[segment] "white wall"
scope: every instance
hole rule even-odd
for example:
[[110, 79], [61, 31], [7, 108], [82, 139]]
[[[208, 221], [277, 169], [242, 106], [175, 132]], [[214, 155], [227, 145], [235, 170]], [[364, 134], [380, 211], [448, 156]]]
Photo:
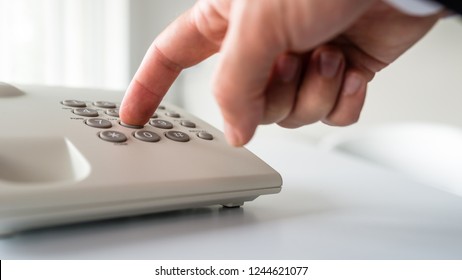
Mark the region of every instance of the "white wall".
[[83, 87], [95, 87], [124, 89], [138, 67], [145, 52], [156, 35], [172, 20], [194, 3], [194, 0], [173, 0], [165, 1], [143, 0], [0, 0], [0, 80], [8, 82]]
[[0, 80], [9, 82], [54, 85], [117, 88], [124, 88], [128, 82], [128, 0], [0, 0]]

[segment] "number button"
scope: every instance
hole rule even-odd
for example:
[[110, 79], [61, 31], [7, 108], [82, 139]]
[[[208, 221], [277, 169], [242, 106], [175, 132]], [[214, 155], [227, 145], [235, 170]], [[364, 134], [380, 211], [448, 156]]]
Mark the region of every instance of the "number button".
[[165, 129], [169, 129], [173, 128], [173, 124], [167, 121], [163, 120], [155, 119], [150, 121], [150, 125], [151, 125], [158, 128]]
[[86, 124], [89, 126], [97, 128], [111, 128], [112, 126], [111, 122], [107, 120], [99, 118], [91, 118], [93, 119], [88, 119], [85, 121], [85, 125]]
[[197, 136], [202, 139], [207, 140], [213, 140], [214, 136], [213, 138], [213, 135], [204, 131], [197, 133]]
[[119, 124], [125, 127], [135, 129], [140, 129], [144, 127], [144, 125], [132, 125], [124, 123], [121, 121], [120, 120]]
[[187, 142], [190, 140], [189, 136], [185, 133], [178, 131], [169, 131], [165, 133], [165, 136], [171, 140], [179, 142]]
[[65, 100], [61, 102], [63, 105], [71, 107], [78, 107], [83, 108], [81, 107], [86, 107], [86, 103], [82, 101], [76, 100]]
[[111, 109], [116, 108], [116, 104], [111, 102], [103, 101], [95, 101], [94, 103], [93, 101], [93, 105], [101, 108]]
[[105, 114], [113, 117], [119, 117], [119, 110], [117, 109], [109, 109], [105, 111]]
[[196, 126], [197, 125], [193, 122], [186, 120], [182, 120], [180, 123], [182, 126], [190, 128], [195, 128]]
[[79, 109], [74, 109], [72, 112], [77, 115], [87, 117], [97, 117], [99, 115], [97, 111], [93, 109], [85, 108], [77, 108]]
[[134, 137], [142, 141], [149, 142], [157, 142], [161, 139], [159, 135], [151, 131], [145, 130], [139, 130], [134, 133]]
[[117, 131], [103, 131], [99, 133], [99, 137], [104, 140], [110, 142], [120, 143], [123, 142], [127, 141], [127, 137], [122, 133]]
[[174, 118], [180, 118], [181, 116], [180, 114], [172, 111], [169, 111], [165, 113], [166, 116]]

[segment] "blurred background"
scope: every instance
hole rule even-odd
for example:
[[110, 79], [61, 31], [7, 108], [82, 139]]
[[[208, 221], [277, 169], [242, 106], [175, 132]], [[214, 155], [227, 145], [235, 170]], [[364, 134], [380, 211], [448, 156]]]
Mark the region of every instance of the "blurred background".
[[[124, 90], [135, 72], [152, 40], [170, 22], [195, 2], [194, 0], [172, 0], [166, 1], [130, 0], [0, 0], [0, 81], [16, 83], [99, 88]], [[378, 74], [370, 85], [365, 107], [358, 127], [382, 122], [405, 121], [422, 121], [443, 122], [462, 126], [462, 22], [455, 16], [441, 21], [428, 35], [395, 63]], [[186, 108], [221, 129], [221, 117], [211, 94], [210, 79], [217, 60], [216, 55], [203, 63], [184, 71], [169, 93], [168, 100]], [[333, 129], [324, 125], [316, 124], [299, 130], [301, 134], [314, 138], [319, 137]]]

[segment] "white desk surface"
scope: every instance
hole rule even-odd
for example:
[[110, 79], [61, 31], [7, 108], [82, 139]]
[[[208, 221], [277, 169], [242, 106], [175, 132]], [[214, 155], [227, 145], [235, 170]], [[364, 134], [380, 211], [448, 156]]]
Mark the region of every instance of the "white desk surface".
[[280, 194], [261, 197], [239, 209], [224, 209], [217, 207], [194, 209], [38, 230], [19, 234], [7, 239], [0, 240], [0, 259], [7, 259], [462, 259], [462, 198], [434, 188], [415, 183], [404, 177], [380, 167], [340, 154], [319, 150], [309, 143], [291, 135], [297, 133], [279, 129], [280, 135], [261, 133], [248, 147], [281, 173], [284, 180], [283, 190]]

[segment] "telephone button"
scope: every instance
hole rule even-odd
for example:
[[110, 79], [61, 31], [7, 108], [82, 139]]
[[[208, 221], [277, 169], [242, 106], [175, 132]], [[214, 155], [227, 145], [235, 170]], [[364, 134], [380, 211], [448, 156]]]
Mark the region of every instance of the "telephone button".
[[207, 140], [213, 140], [214, 136], [213, 138], [213, 135], [207, 132], [201, 132], [197, 133], [197, 136], [202, 139]]
[[156, 119], [155, 119], [150, 121], [150, 125], [151, 125], [158, 128], [165, 129], [169, 129], [173, 128], [173, 124], [170, 122], [164, 120]]
[[186, 120], [182, 120], [180, 123], [182, 126], [190, 128], [195, 128], [196, 126], [197, 125], [193, 122]]
[[85, 108], [76, 108], [78, 109], [74, 109], [72, 112], [77, 115], [87, 117], [97, 117], [99, 115], [97, 111], [93, 109]]
[[127, 137], [122, 133], [117, 131], [113, 131], [112, 130], [108, 131], [103, 131], [99, 133], [99, 137], [104, 140], [109, 142], [113, 142], [118, 143], [125, 142], [127, 141]]
[[165, 136], [171, 140], [179, 142], [187, 142], [191, 139], [190, 138], [186, 133], [179, 131], [169, 131], [165, 133]]
[[133, 134], [135, 138], [136, 138], [142, 141], [149, 142], [157, 142], [161, 139], [159, 135], [151, 131], [145, 130], [141, 130], [137, 131]]
[[117, 109], [109, 109], [105, 111], [105, 114], [113, 117], [119, 117], [119, 110]]
[[111, 122], [107, 120], [99, 118], [93, 118], [85, 120], [85, 124], [86, 124], [89, 126], [97, 128], [111, 128], [112, 126]]
[[174, 118], [180, 118], [181, 116], [180, 114], [172, 111], [169, 111], [165, 113], [166, 116]]
[[104, 101], [96, 101], [92, 103], [94, 104], [93, 105], [101, 108], [112, 109], [116, 108], [116, 104], [112, 102]]
[[76, 100], [63, 100], [61, 103], [66, 106], [73, 107], [81, 108], [86, 107], [86, 103], [82, 101]]

